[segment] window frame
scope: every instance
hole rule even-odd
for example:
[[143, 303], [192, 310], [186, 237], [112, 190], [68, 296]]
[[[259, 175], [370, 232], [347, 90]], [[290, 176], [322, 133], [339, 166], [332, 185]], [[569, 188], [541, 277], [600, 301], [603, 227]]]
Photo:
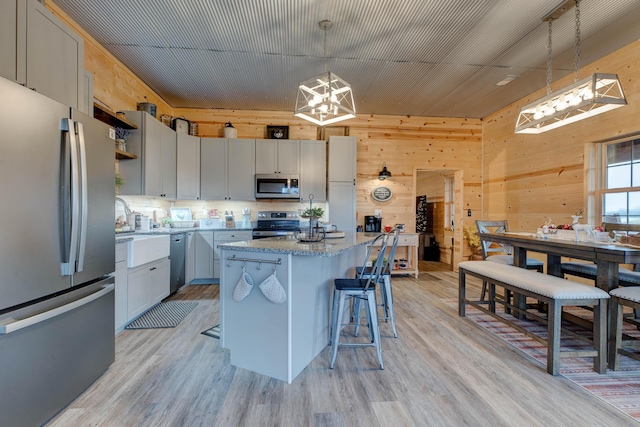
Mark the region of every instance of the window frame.
[[[628, 194], [631, 192], [640, 192], [640, 185], [636, 186], [622, 187], [607, 189], [607, 173], [609, 169], [607, 151], [609, 146], [626, 142], [631, 142], [640, 140], [640, 134], [633, 134], [625, 137], [601, 142], [597, 144], [597, 149], [595, 154], [597, 158], [596, 162], [597, 166], [597, 189], [594, 193], [593, 205], [596, 211], [594, 217], [596, 223], [606, 222], [604, 212], [605, 208], [604, 203], [605, 194]], [[624, 219], [625, 223], [629, 223], [629, 200], [627, 195], [627, 205], [626, 216], [620, 219]], [[631, 174], [632, 172], [634, 159], [631, 156]], [[632, 180], [629, 184], [633, 184]], [[640, 179], [635, 180], [640, 181]]]

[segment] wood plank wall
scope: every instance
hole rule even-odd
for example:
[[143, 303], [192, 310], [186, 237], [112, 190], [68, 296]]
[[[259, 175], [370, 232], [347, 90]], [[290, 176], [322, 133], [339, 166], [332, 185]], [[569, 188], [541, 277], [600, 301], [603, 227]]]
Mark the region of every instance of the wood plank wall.
[[[483, 210], [487, 219], [507, 219], [511, 230], [536, 230], [548, 216], [556, 223], [571, 223], [571, 216], [578, 208], [588, 207], [586, 155], [593, 143], [640, 132], [640, 41], [636, 41], [596, 62], [583, 67], [579, 73], [580, 79], [595, 73], [618, 73], [628, 105], [624, 107], [572, 124], [537, 135], [514, 134], [515, 124], [520, 108], [546, 95], [545, 87], [532, 94], [483, 119], [483, 151], [482, 155], [483, 193]], [[573, 74], [552, 84], [552, 90], [558, 90], [573, 82]], [[594, 212], [587, 212], [593, 219]]]
[[[375, 209], [383, 209], [384, 224], [405, 223], [408, 232], [415, 232], [415, 176], [417, 170], [456, 170], [456, 224], [482, 218], [482, 167], [482, 143], [483, 123], [476, 119], [359, 115], [355, 118], [343, 123], [357, 139], [357, 207], [360, 224], [364, 215], [372, 214]], [[245, 111], [185, 109], [174, 109], [50, 1], [46, 6], [85, 39], [85, 68], [94, 75], [94, 95], [114, 111], [135, 109], [138, 102], [151, 102], [157, 104], [157, 116], [166, 114], [199, 122], [199, 135], [220, 137], [225, 122], [230, 121], [238, 130], [238, 137], [261, 138], [266, 137], [266, 125], [289, 125], [291, 139], [316, 139], [318, 128], [300, 119], [294, 118], [292, 112]], [[376, 177], [384, 161], [394, 176], [383, 184], [393, 190], [393, 199], [383, 203], [372, 200], [369, 193], [380, 184]], [[463, 258], [462, 226], [446, 235], [442, 247], [443, 253], [450, 254], [452, 236], [454, 240], [454, 263]], [[467, 208], [474, 212], [471, 218], [466, 217]], [[503, 215], [499, 209], [496, 215]]]

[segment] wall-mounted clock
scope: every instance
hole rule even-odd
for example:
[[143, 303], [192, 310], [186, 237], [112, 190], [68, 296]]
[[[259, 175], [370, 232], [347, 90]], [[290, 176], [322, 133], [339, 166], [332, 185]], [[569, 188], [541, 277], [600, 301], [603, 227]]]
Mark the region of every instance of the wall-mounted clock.
[[389, 200], [392, 196], [392, 190], [387, 187], [381, 186], [373, 189], [371, 193], [372, 198], [377, 201], [381, 202], [385, 202]]

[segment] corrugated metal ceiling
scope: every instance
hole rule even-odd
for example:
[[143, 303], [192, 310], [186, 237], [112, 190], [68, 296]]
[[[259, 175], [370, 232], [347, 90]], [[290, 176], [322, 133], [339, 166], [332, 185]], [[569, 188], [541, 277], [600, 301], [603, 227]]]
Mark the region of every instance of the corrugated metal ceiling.
[[[563, 1], [555, 0], [242, 0], [52, 0], [58, 6], [174, 107], [294, 111], [298, 83], [329, 69], [352, 84], [357, 113], [481, 118], [545, 85], [547, 24], [540, 20]], [[588, 63], [640, 37], [640, 0], [581, 0], [582, 64]], [[554, 58], [554, 80], [573, 71], [574, 12], [570, 11], [553, 23], [553, 51], [565, 53]], [[326, 34], [326, 57], [319, 20], [330, 19], [334, 25]], [[504, 87], [494, 85], [509, 74], [519, 78]]]

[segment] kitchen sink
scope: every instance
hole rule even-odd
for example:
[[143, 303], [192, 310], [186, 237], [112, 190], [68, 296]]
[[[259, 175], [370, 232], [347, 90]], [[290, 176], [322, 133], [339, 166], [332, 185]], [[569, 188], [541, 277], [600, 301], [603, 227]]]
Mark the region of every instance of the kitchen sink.
[[134, 235], [133, 240], [127, 241], [128, 249], [128, 267], [130, 268], [139, 266], [163, 258], [169, 257], [170, 253], [170, 239], [169, 235]]

